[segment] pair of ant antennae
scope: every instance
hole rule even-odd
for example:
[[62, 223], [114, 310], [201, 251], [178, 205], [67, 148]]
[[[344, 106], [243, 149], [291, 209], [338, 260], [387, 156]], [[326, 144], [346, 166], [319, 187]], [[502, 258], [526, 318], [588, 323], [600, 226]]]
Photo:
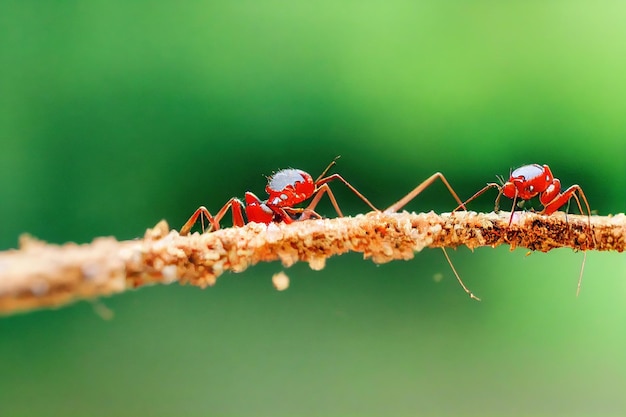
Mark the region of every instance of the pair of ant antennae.
[[[310, 174], [298, 169], [282, 169], [270, 176], [266, 188], [268, 199], [262, 200], [250, 192], [245, 192], [245, 203], [233, 196], [214, 216], [203, 206], [198, 208], [181, 229], [180, 235], [187, 235], [200, 216], [203, 224], [205, 216], [209, 222], [212, 230], [217, 230], [221, 220], [230, 208], [234, 226], [243, 226], [246, 222], [243, 216], [244, 211], [248, 222], [268, 223], [277, 222], [290, 223], [320, 216], [314, 211], [323, 194], [327, 194], [335, 210], [341, 218], [343, 215], [328, 183], [335, 180], [340, 181], [371, 208], [375, 211], [380, 211], [362, 194], [339, 174], [326, 175], [336, 163], [338, 155], [314, 181]], [[439, 178], [459, 205], [455, 210], [466, 209], [466, 205], [491, 188], [497, 188], [499, 192], [495, 202], [495, 211], [498, 211], [500, 197], [504, 196], [513, 200], [509, 227], [512, 223], [515, 205], [518, 200], [526, 201], [538, 196], [543, 208], [540, 214], [550, 215], [574, 198], [581, 213], [584, 214], [580, 200], [584, 202], [587, 212], [589, 229], [595, 245], [595, 238], [591, 225], [591, 213], [587, 199], [579, 185], [573, 185], [561, 193], [560, 180], [554, 177], [548, 165], [531, 164], [523, 166], [512, 171], [507, 182], [502, 176], [497, 177], [501, 184], [489, 183], [463, 203], [443, 174], [438, 171], [422, 182], [406, 195], [384, 211], [391, 214], [400, 210]], [[453, 265], [445, 249], [442, 248], [444, 255], [460, 285], [472, 299], [479, 300], [465, 285]], [[586, 257], [585, 251], [577, 289], [577, 297], [580, 291]], [[294, 206], [310, 199], [310, 204], [304, 208], [298, 208]]]

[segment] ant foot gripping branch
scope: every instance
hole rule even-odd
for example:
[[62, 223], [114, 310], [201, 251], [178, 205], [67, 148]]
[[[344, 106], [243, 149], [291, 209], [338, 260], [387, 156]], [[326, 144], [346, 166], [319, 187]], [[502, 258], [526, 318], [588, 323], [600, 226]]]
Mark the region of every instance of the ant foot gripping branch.
[[106, 296], [150, 284], [168, 284], [176, 281], [202, 287], [213, 285], [218, 277], [226, 271], [240, 272], [257, 263], [280, 260], [286, 268], [298, 261], [308, 262], [315, 269], [323, 269], [326, 258], [349, 252], [359, 252], [376, 263], [412, 259], [415, 252], [427, 247], [452, 248], [463, 245], [472, 248], [505, 244], [546, 252], [554, 248], [567, 247], [577, 250], [625, 251], [626, 245], [626, 215], [590, 216], [593, 236], [588, 235], [587, 217], [558, 213], [548, 216], [520, 211], [509, 227], [510, 213], [486, 213], [460, 212], [449, 214], [424, 213], [420, 214], [373, 212], [365, 215], [332, 219], [317, 219], [304, 222], [263, 224], [251, 223], [243, 227], [223, 229], [210, 233], [182, 236], [162, 222], [153, 229], [149, 229], [142, 240], [118, 241], [112, 238], [99, 238], [88, 244], [51, 245], [32, 239], [22, 239], [21, 249], [0, 252], [0, 312], [4, 314], [37, 308], [61, 306], [76, 300]]

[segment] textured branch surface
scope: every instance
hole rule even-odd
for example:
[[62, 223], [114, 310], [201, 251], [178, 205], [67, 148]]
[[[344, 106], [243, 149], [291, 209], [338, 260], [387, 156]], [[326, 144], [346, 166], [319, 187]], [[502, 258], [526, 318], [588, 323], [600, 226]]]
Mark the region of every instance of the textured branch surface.
[[59, 306], [75, 300], [109, 295], [148, 284], [178, 282], [203, 287], [213, 285], [219, 275], [226, 271], [240, 272], [259, 262], [280, 260], [286, 268], [298, 261], [307, 261], [313, 270], [324, 268], [326, 258], [348, 252], [359, 252], [378, 264], [398, 259], [407, 260], [426, 247], [454, 247], [464, 245], [470, 248], [506, 244], [545, 252], [557, 247], [568, 247], [577, 250], [610, 250], [623, 252], [626, 245], [626, 216], [622, 214], [608, 217], [591, 216], [592, 234], [588, 228], [588, 217], [556, 213], [548, 217], [528, 212], [516, 213], [509, 228], [510, 212], [490, 213], [458, 212], [450, 214], [372, 213], [354, 217], [304, 221], [291, 224], [249, 224], [244, 227], [223, 229], [215, 232], [181, 237], [176, 231], [170, 231], [164, 221], [147, 231], [143, 239], [132, 241], [118, 241], [113, 238], [98, 238], [90, 244], [51, 245], [26, 236], [20, 240], [20, 249], [0, 253], [0, 312], [6, 313], [43, 307]]

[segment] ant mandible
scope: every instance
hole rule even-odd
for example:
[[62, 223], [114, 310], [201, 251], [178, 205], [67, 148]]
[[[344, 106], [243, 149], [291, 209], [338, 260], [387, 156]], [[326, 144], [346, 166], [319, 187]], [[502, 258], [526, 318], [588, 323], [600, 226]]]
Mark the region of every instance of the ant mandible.
[[[265, 223], [279, 222], [290, 223], [315, 217], [321, 217], [315, 212], [315, 208], [323, 195], [326, 193], [338, 215], [344, 217], [333, 194], [328, 185], [329, 181], [338, 180], [342, 182], [374, 211], [379, 211], [371, 202], [339, 174], [325, 176], [332, 166], [336, 164], [337, 156], [315, 181], [307, 172], [297, 169], [286, 169], [280, 170], [268, 178], [268, 183], [265, 189], [268, 194], [267, 200], [260, 200], [256, 195], [249, 191], [245, 193], [245, 203], [235, 197], [231, 198], [214, 216], [203, 206], [199, 207], [182, 227], [179, 234], [182, 236], [187, 235], [200, 216], [206, 217], [210, 224], [209, 230], [218, 230], [220, 227], [219, 223], [229, 209], [232, 209], [233, 225], [241, 228], [245, 223], [243, 215], [244, 210], [248, 222]], [[296, 208], [292, 206], [313, 198], [306, 208]]]
[[[499, 201], [502, 195], [513, 199], [509, 227], [512, 223], [515, 208], [518, 199], [526, 201], [538, 196], [543, 208], [539, 214], [551, 215], [574, 198], [581, 214], [585, 215], [579, 199], [583, 200], [587, 213], [589, 230], [595, 245], [595, 238], [591, 224], [591, 213], [588, 201], [581, 187], [576, 184], [569, 187], [565, 191], [561, 191], [561, 184], [559, 179], [555, 178], [548, 165], [530, 164], [518, 168], [512, 171], [509, 178], [506, 182], [501, 178], [502, 185], [495, 183], [489, 183], [457, 208], [462, 207], [481, 195], [490, 188], [497, 188], [499, 192], [495, 202], [494, 211], [499, 212]], [[586, 257], [585, 251], [577, 288], [577, 296], [579, 296]]]
[[[439, 179], [444, 183], [450, 193], [457, 202], [459, 206], [465, 208], [464, 204], [441, 172], [437, 172], [432, 175], [421, 183], [405, 196], [389, 207], [384, 211], [387, 213], [394, 213], [400, 210], [434, 182]], [[454, 267], [450, 258], [444, 246], [441, 249], [457, 280], [465, 292], [474, 300], [480, 301], [480, 298], [476, 297], [465, 285]]]

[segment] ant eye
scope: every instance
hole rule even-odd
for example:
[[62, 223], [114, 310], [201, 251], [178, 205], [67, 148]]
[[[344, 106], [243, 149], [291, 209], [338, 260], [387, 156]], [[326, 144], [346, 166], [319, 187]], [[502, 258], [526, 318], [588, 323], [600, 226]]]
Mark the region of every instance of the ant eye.
[[532, 185], [528, 187], [528, 191], [531, 192], [535, 191], [534, 190], [534, 185], [533, 187]]

